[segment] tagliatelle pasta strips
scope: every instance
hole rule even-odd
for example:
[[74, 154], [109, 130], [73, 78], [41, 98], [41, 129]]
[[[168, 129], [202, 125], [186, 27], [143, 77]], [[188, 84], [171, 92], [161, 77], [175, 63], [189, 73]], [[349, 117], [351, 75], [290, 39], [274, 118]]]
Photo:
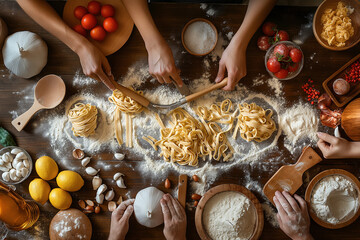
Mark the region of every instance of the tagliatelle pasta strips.
[[76, 103], [74, 107], [73, 108], [69, 110], [68, 115], [69, 120], [72, 124], [72, 129], [74, 136], [79, 137], [88, 137], [96, 132], [95, 131], [95, 130], [97, 126], [97, 114], [98, 112], [96, 107], [92, 105], [88, 104], [80, 103]]

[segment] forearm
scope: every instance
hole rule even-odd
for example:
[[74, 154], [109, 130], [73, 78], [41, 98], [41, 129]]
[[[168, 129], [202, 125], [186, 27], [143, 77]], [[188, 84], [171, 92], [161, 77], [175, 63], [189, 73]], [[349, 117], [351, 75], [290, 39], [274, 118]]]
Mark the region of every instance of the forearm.
[[81, 47], [83, 42], [88, 40], [82, 36], [71, 29], [60, 17], [55, 11], [46, 1], [42, 0], [17, 0], [18, 3], [23, 10], [35, 21], [45, 29], [60, 40], [75, 52]]
[[149, 49], [152, 45], [157, 44], [164, 41], [154, 22], [149, 10], [146, 0], [123, 0], [123, 2], [128, 11], [132, 18], [142, 37], [145, 43], [146, 48]]
[[250, 0], [244, 19], [240, 27], [235, 35], [232, 40], [232, 43], [242, 47], [246, 48], [250, 40], [261, 24], [270, 12], [275, 4], [276, 0]]
[[350, 142], [351, 146], [350, 144], [351, 148], [350, 146], [349, 157], [352, 158], [359, 158], [360, 160], [360, 142]]

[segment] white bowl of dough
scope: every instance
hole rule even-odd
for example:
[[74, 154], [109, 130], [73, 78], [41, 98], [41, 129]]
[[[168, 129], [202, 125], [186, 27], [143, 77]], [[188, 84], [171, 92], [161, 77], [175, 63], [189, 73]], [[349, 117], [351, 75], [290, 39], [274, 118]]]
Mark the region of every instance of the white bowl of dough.
[[209, 191], [204, 194], [196, 208], [195, 219], [196, 228], [200, 238], [204, 240], [227, 239], [247, 239], [252, 240], [259, 239], [263, 229], [264, 219], [262, 208], [258, 200], [249, 190], [242, 186], [234, 184], [223, 184], [210, 189]]
[[6, 184], [18, 184], [26, 180], [30, 175], [33, 167], [33, 163], [31, 158], [27, 151], [22, 148], [15, 146], [8, 146], [10, 147], [5, 147], [0, 150], [0, 181]]
[[360, 204], [360, 182], [354, 175], [347, 171], [340, 169], [330, 169], [320, 173], [314, 177], [307, 187], [305, 197], [306, 201], [309, 203], [310, 209], [310, 215], [315, 222], [324, 227], [331, 229], [338, 229], [349, 225], [355, 221], [359, 217], [360, 213], [359, 202]]

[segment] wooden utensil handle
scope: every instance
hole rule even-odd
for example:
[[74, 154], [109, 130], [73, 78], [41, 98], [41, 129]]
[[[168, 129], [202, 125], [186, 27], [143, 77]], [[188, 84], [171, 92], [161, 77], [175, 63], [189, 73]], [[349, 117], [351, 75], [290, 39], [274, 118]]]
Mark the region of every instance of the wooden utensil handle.
[[187, 183], [187, 175], [182, 174], [182, 175], [179, 176], [179, 180], [178, 193], [178, 200], [183, 207], [185, 208], [186, 199]]
[[217, 83], [208, 88], [198, 92], [185, 97], [186, 101], [189, 102], [194, 100], [212, 91], [226, 86], [228, 78], [224, 78], [220, 83]]
[[34, 103], [31, 108], [21, 115], [15, 119], [11, 122], [14, 127], [20, 132], [26, 125], [31, 118], [38, 110], [42, 108], [37, 102], [34, 102]]
[[310, 146], [306, 146], [308, 147], [305, 147], [301, 155], [298, 160], [294, 165], [296, 170], [302, 175], [305, 171], [312, 167], [321, 161], [322, 161], [322, 159]]

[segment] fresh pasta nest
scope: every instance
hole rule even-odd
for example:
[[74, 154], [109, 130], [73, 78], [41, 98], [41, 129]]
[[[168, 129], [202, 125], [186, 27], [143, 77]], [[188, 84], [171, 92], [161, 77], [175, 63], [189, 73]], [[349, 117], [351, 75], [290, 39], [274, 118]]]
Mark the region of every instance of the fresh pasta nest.
[[98, 112], [96, 107], [90, 104], [78, 103], [77, 102], [73, 108], [69, 110], [68, 116], [69, 120], [72, 124], [72, 129], [74, 136], [79, 137], [89, 137], [89, 136], [94, 134], [97, 126], [97, 114]]

